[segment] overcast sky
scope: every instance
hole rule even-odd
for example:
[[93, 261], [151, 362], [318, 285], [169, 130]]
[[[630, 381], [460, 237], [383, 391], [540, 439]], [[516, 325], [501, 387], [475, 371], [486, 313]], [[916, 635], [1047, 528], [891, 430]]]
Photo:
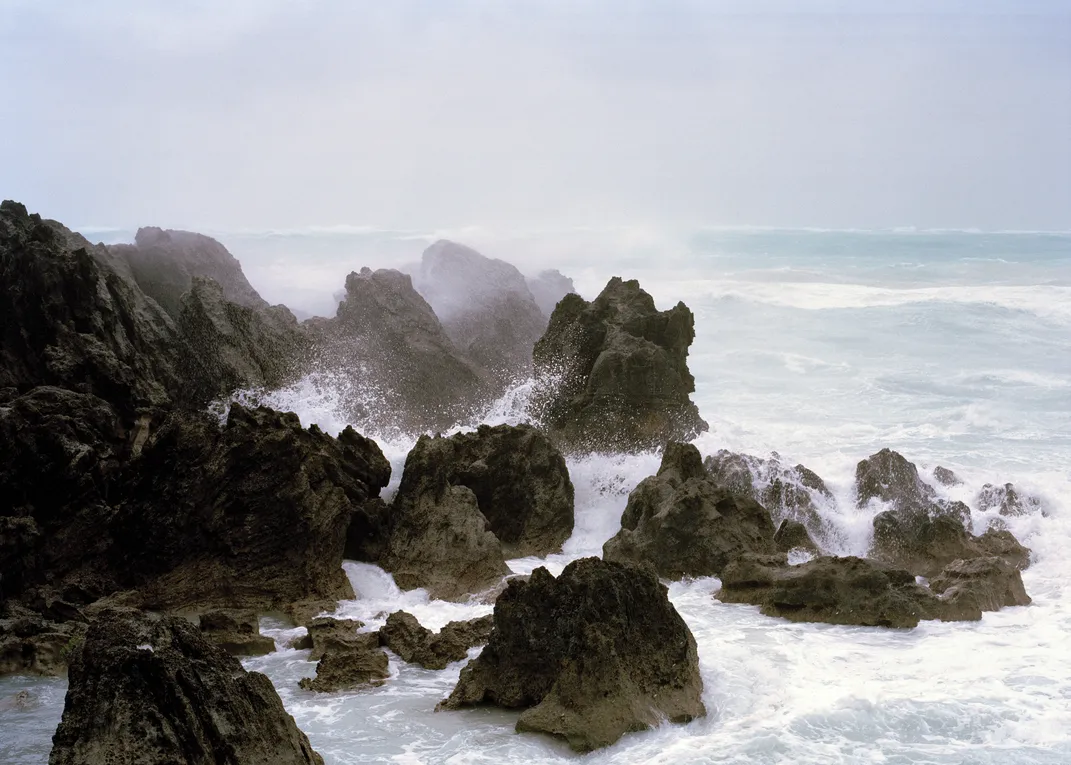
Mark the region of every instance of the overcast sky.
[[350, 224], [408, 228], [654, 225], [887, 226], [1071, 229], [1071, 1], [781, 2], [707, 0], [524, 2], [230, 0], [226, 2], [0, 0], [0, 193], [73, 226], [154, 224], [223, 230]]

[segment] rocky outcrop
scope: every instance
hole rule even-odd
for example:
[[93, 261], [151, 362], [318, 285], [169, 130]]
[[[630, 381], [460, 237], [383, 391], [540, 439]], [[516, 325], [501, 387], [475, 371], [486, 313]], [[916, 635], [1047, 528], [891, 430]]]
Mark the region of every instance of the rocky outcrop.
[[953, 486], [962, 485], [962, 480], [951, 470], [938, 465], [933, 472], [934, 478], [941, 484], [945, 486]]
[[389, 676], [389, 661], [387, 655], [379, 646], [379, 636], [375, 633], [357, 633], [344, 642], [332, 640], [318, 661], [315, 678], [303, 678], [299, 683], [301, 689], [318, 692], [333, 692], [379, 685]]
[[806, 527], [801, 522], [785, 519], [779, 525], [773, 537], [774, 545], [779, 552], [787, 553], [795, 551], [819, 556], [822, 552], [810, 536]]
[[695, 334], [693, 313], [682, 303], [667, 311], [658, 312], [651, 296], [640, 288], [639, 283], [614, 277], [596, 299], [590, 303], [575, 294], [566, 295], [556, 306], [545, 334], [534, 347], [534, 365], [538, 383], [531, 400], [531, 411], [556, 439], [569, 449], [604, 451], [634, 450], [662, 446], [672, 440], [688, 440], [708, 428], [688, 396], [694, 391], [694, 380], [687, 366], [687, 353]]
[[463, 669], [457, 686], [439, 708], [454, 709], [483, 702], [521, 710], [517, 730], [543, 732], [565, 738], [574, 750], [586, 751], [610, 745], [627, 732], [658, 726], [665, 721], [685, 722], [705, 714], [695, 641], [687, 626], [668, 600], [666, 589], [650, 571], [588, 557], [571, 563], [556, 580], [545, 568], [537, 568], [528, 581], [512, 581], [494, 605], [494, 629], [483, 652]]
[[219, 646], [233, 656], [261, 656], [275, 651], [275, 644], [272, 639], [260, 634], [257, 615], [253, 612], [245, 612], [218, 610], [201, 614], [199, 618], [199, 627], [204, 637], [215, 645]]
[[295, 378], [308, 351], [308, 341], [293, 315], [285, 306], [253, 308], [226, 300], [223, 288], [216, 281], [196, 276], [181, 299], [177, 319], [179, 328], [191, 352], [183, 368], [187, 392], [194, 400], [207, 401], [226, 395], [239, 388], [276, 388]]
[[204, 639], [195, 625], [180, 618], [154, 618], [130, 612], [103, 611], [90, 626], [83, 646], [70, 665], [69, 683], [62, 720], [54, 736], [49, 765], [123, 765], [137, 763], [264, 763], [322, 765], [322, 760], [285, 710], [268, 677], [255, 672], [246, 672], [237, 660]]
[[347, 648], [352, 647], [357, 639], [358, 630], [364, 626], [361, 621], [321, 616], [313, 619], [306, 625], [308, 642], [306, 647], [311, 649], [309, 661], [318, 661], [326, 653], [329, 648]]
[[375, 443], [347, 427], [336, 440], [313, 426], [303, 429], [297, 416], [264, 408], [250, 409], [234, 404], [223, 428], [207, 417], [177, 416], [149, 438], [123, 489], [124, 500], [105, 526], [112, 541], [105, 560], [118, 588], [137, 588], [134, 604], [158, 608], [203, 607], [244, 608], [260, 611], [284, 609], [295, 602], [319, 599], [321, 609], [353, 594], [341, 567], [348, 526], [355, 509], [377, 495], [390, 478], [390, 466]]
[[117, 245], [109, 248], [126, 260], [139, 287], [178, 321], [181, 312], [183, 295], [190, 290], [195, 279], [200, 277], [210, 279], [220, 286], [223, 299], [236, 305], [258, 310], [269, 307], [247, 280], [237, 259], [219, 242], [205, 235], [180, 230], [165, 230], [155, 227], [144, 227], [137, 231], [134, 245]]
[[576, 292], [572, 279], [565, 276], [555, 269], [542, 270], [536, 277], [526, 277], [527, 286], [540, 310], [549, 319], [558, 303], [566, 295]]
[[355, 415], [378, 427], [399, 428], [407, 432], [445, 429], [468, 418], [489, 399], [490, 389], [485, 373], [465, 358], [447, 334], [430, 305], [414, 290], [410, 276], [394, 270], [363, 270], [346, 278], [346, 294], [339, 306], [335, 318], [310, 325], [314, 333], [319, 333], [318, 348], [323, 366], [353, 379]]
[[717, 576], [731, 559], [745, 552], [771, 553], [775, 551], [774, 528], [768, 512], [753, 500], [721, 489], [704, 468], [701, 456], [694, 445], [671, 442], [665, 449], [658, 473], [643, 480], [629, 496], [621, 521], [621, 530], [603, 546], [603, 556], [606, 560], [651, 564], [662, 577], [677, 579], [686, 576]]
[[447, 624], [437, 634], [421, 625], [414, 616], [404, 611], [398, 611], [389, 616], [385, 624], [379, 631], [380, 644], [388, 648], [405, 661], [418, 664], [427, 669], [440, 670], [446, 668], [449, 664], [466, 658], [470, 648], [487, 642], [493, 627], [493, 617], [489, 616], [467, 621], [454, 621]]
[[441, 484], [467, 487], [475, 496], [479, 511], [487, 520], [489, 529], [501, 543], [505, 553], [511, 557], [557, 553], [572, 533], [574, 525], [574, 490], [564, 458], [545, 435], [529, 425], [481, 426], [474, 432], [459, 433], [448, 437], [421, 437], [407, 457], [402, 482], [395, 501], [397, 512], [415, 504], [418, 498]]
[[80, 648], [86, 632], [86, 618], [79, 610], [65, 603], [67, 612], [56, 613], [56, 609], [45, 609], [52, 618], [47, 618], [26, 608], [9, 606], [0, 622], [0, 676], [11, 674], [23, 674], [49, 676], [60, 676], [66, 671], [68, 663]]
[[951, 608], [957, 609], [966, 614], [979, 613], [985, 611], [997, 611], [1004, 607], [1029, 605], [1032, 601], [1025, 590], [1019, 570], [1000, 557], [986, 557], [954, 561], [943, 569], [940, 574], [930, 580], [930, 588], [943, 596], [942, 600]]
[[115, 408], [126, 428], [152, 410], [170, 405], [182, 387], [176, 364], [183, 354], [175, 323], [155, 302], [145, 297], [133, 281], [111, 267], [114, 259], [102, 246], [95, 247], [59, 224], [28, 213], [23, 205], [7, 200], [0, 205], [0, 388], [14, 388], [23, 393], [36, 386], [56, 386], [101, 398]]
[[856, 470], [856, 488], [857, 504], [861, 509], [875, 499], [889, 506], [890, 511], [902, 516], [921, 514], [932, 516], [948, 516], [956, 518], [963, 524], [970, 524], [970, 511], [966, 504], [939, 499], [934, 488], [922, 480], [915, 465], [895, 451], [886, 448], [858, 463]]
[[988, 512], [995, 509], [1003, 516], [1019, 516], [1036, 512], [1044, 512], [1041, 500], [1036, 497], [1020, 493], [1013, 484], [994, 485], [987, 483], [982, 488], [976, 500], [979, 512]]
[[429, 303], [457, 347], [469, 358], [486, 370], [499, 387], [530, 376], [533, 348], [546, 326], [547, 320], [530, 292], [525, 278], [514, 266], [501, 260], [488, 258], [472, 249], [450, 241], [440, 240], [428, 247], [423, 254], [420, 267], [414, 276], [414, 286]]
[[721, 450], [705, 458], [704, 465], [718, 485], [733, 493], [751, 498], [767, 509], [776, 524], [786, 520], [802, 524], [813, 538], [824, 540], [834, 533], [820, 513], [820, 508], [832, 506], [836, 501], [822, 479], [815, 473], [801, 464], [791, 467], [785, 466], [776, 453], [765, 459], [749, 455]]

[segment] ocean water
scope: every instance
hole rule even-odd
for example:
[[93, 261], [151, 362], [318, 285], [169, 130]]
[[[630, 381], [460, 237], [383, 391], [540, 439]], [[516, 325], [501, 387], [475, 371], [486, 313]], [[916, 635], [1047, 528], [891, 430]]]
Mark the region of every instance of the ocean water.
[[[531, 272], [553, 266], [574, 277], [579, 292], [591, 299], [612, 275], [637, 278], [663, 308], [683, 299], [696, 315], [696, 338], [689, 361], [698, 385], [694, 398], [712, 430], [695, 441], [703, 454], [724, 448], [803, 463], [823, 476], [837, 498], [824, 512], [838, 531], [834, 552], [863, 554], [876, 506], [856, 510], [851, 487], [857, 461], [886, 446], [900, 451], [927, 475], [938, 463], [957, 471], [965, 485], [939, 491], [972, 504], [983, 482], [1010, 482], [1041, 499], [1047, 513], [1009, 519], [1009, 527], [1034, 553], [1023, 579], [1034, 604], [987, 615], [979, 623], [924, 623], [910, 631], [795, 624], [761, 616], [755, 607], [718, 603], [716, 578], [671, 583], [670, 596], [696, 636], [709, 714], [700, 721], [629, 735], [607, 750], [580, 757], [552, 738], [514, 732], [515, 713], [492, 709], [434, 713], [434, 705], [452, 689], [463, 662], [436, 673], [391, 660], [392, 678], [379, 689], [321, 696], [298, 689], [298, 679], [315, 673], [305, 651], [284, 650], [245, 663], [272, 678], [286, 706], [328, 763], [618, 763], [993, 763], [1071, 763], [1071, 556], [1071, 233], [1006, 232], [710, 230], [669, 237], [646, 230], [582, 230], [504, 235], [473, 229], [444, 233]], [[219, 234], [265, 298], [311, 313], [329, 313], [348, 270], [413, 262], [434, 234], [356, 229]], [[556, 574], [570, 559], [600, 553], [602, 543], [616, 532], [629, 490], [658, 467], [659, 454], [574, 458], [568, 462], [577, 493], [577, 530], [559, 555], [510, 561], [517, 573], [545, 565]], [[64, 681], [11, 678], [0, 681], [0, 762], [44, 763], [62, 708]], [[345, 564], [359, 598], [339, 605], [339, 613], [378, 628], [389, 612], [405, 607], [430, 628], [491, 612], [490, 605], [431, 602], [422, 591], [400, 593], [388, 574], [368, 564]], [[334, 433], [346, 425], [331, 380], [311, 378], [270, 396], [270, 402]], [[523, 419], [527, 385], [519, 385], [480, 420], [514, 423]], [[378, 438], [398, 477], [412, 439], [368, 432]], [[34, 695], [30, 710], [5, 710], [2, 701], [24, 687]], [[282, 644], [298, 630], [265, 620], [263, 628]], [[985, 529], [993, 517], [974, 511], [975, 531]], [[128, 241], [133, 232], [111, 231], [104, 238]]]

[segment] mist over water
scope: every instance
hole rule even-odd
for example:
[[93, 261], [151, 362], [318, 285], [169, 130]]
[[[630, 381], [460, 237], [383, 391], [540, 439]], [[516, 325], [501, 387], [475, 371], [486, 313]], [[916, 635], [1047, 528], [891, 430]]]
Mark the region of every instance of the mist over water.
[[[328, 763], [668, 763], [1061, 764], [1071, 763], [1071, 560], [1071, 238], [1071, 234], [748, 230], [710, 230], [669, 237], [641, 231], [590, 231], [496, 238], [487, 232], [460, 240], [533, 274], [546, 267], [559, 267], [590, 300], [613, 274], [637, 279], [663, 309], [683, 299], [696, 315], [696, 339], [688, 361], [697, 383], [694, 399], [712, 428], [695, 442], [704, 455], [723, 448], [764, 456], [776, 450], [786, 464], [803, 463], [824, 478], [837, 499], [822, 510], [836, 531], [835, 552], [864, 554], [878, 505], [856, 510], [852, 487], [856, 462], [886, 446], [902, 452], [929, 479], [936, 464], [953, 469], [965, 484], [938, 492], [972, 505], [982, 484], [1010, 482], [1042, 499], [1047, 513], [1006, 519], [1010, 530], [1033, 551], [1033, 565], [1022, 576], [1034, 605], [985, 614], [980, 623], [923, 622], [911, 631], [791, 623], [762, 616], [755, 607], [716, 602], [716, 578], [672, 583], [669, 595], [697, 638], [708, 716], [689, 724], [625, 736], [616, 746], [580, 758], [552, 738], [513, 732], [516, 714], [494, 708], [434, 713], [434, 705], [451, 691], [464, 662], [437, 673], [391, 659], [392, 678], [380, 689], [316, 695], [297, 688], [298, 679], [315, 673], [305, 651], [285, 650], [244, 663], [271, 676], [287, 708]], [[331, 310], [331, 297], [351, 269], [414, 263], [432, 235], [351, 232], [220, 236], [264, 298], [310, 312]], [[659, 467], [658, 453], [570, 458], [568, 464], [576, 490], [576, 529], [560, 555], [510, 561], [517, 574], [545, 565], [555, 574], [576, 557], [600, 554], [602, 543], [616, 532], [629, 490]], [[405, 608], [429, 628], [491, 612], [487, 603], [455, 604], [429, 600], [422, 591], [402, 593], [376, 565], [346, 563], [358, 599], [340, 604], [338, 614], [377, 629], [391, 611]], [[4, 719], [0, 755], [5, 762], [43, 763], [61, 710], [63, 682], [0, 679], [0, 699], [26, 686], [41, 694], [39, 706]], [[261, 399], [336, 434], [349, 423], [339, 414], [348, 395], [327, 377], [312, 377]], [[529, 384], [521, 382], [472, 424], [523, 421]], [[394, 468], [393, 492], [413, 437], [364, 431], [377, 440]], [[262, 627], [281, 644], [301, 631], [266, 619]], [[981, 532], [994, 516], [974, 512], [975, 532]]]

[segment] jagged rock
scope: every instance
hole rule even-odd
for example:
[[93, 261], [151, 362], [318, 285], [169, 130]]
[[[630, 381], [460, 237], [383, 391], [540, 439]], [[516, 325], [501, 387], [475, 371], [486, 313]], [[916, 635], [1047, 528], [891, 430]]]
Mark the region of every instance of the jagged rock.
[[542, 270], [536, 277], [526, 277], [526, 283], [536, 303], [544, 315], [549, 318], [560, 300], [566, 295], [575, 292], [574, 284], [571, 278], [565, 276], [555, 269]]
[[936, 596], [920, 585], [908, 571], [884, 566], [874, 561], [855, 557], [820, 557], [796, 566], [786, 566], [783, 556], [763, 556], [746, 555], [735, 560], [721, 573], [722, 589], [715, 595], [721, 602], [758, 604], [763, 615], [783, 617], [792, 621], [902, 628], [914, 628], [921, 619], [932, 618], [939, 605]]
[[[124, 500], [106, 526], [112, 541], [106, 563], [119, 586], [140, 590], [125, 603], [172, 610], [185, 607], [284, 610], [300, 601], [304, 610], [319, 611], [354, 595], [341, 567], [347, 530], [353, 510], [377, 495], [390, 478], [390, 466], [375, 443], [347, 427], [335, 440], [314, 425], [304, 430], [297, 416], [264, 408], [250, 409], [234, 404], [223, 428], [206, 416], [183, 415], [173, 418], [149, 439], [123, 487]], [[307, 602], [318, 598], [318, 608]]]
[[669, 311], [658, 312], [651, 296], [640, 288], [639, 283], [614, 277], [596, 299], [590, 303], [575, 294], [566, 295], [555, 308], [546, 332], [535, 346], [533, 359], [538, 384], [531, 401], [532, 410], [554, 438], [570, 449], [615, 451], [651, 448], [675, 440], [687, 440], [708, 429], [688, 395], [694, 391], [694, 380], [686, 365], [687, 353], [694, 336], [694, 316], [682, 302]]
[[775, 551], [774, 528], [768, 512], [752, 499], [722, 490], [705, 469], [699, 452], [693, 445], [672, 442], [666, 446], [658, 474], [643, 480], [629, 496], [622, 518], [620, 532], [604, 544], [603, 557], [607, 560], [651, 564], [661, 576], [676, 579], [686, 576], [716, 576], [732, 558], [745, 552], [771, 553]]
[[487, 520], [479, 509], [475, 495], [467, 487], [450, 485], [443, 481], [439, 481], [417, 493], [407, 493], [403, 502], [400, 489], [394, 504], [396, 524], [380, 566], [392, 573], [398, 586], [404, 590], [423, 588], [435, 599], [463, 601], [470, 595], [492, 587], [511, 572], [506, 565], [501, 544], [491, 531]]
[[962, 485], [963, 482], [958, 477], [952, 470], [939, 466], [934, 468], [933, 474], [935, 479], [944, 486], [953, 486]]
[[205, 638], [234, 656], [261, 656], [275, 651], [275, 643], [271, 638], [261, 635], [259, 631], [259, 623], [255, 612], [221, 611], [212, 611], [199, 615], [199, 627]]
[[17, 608], [5, 618], [0, 620], [0, 676], [11, 674], [26, 674], [48, 676], [62, 675], [66, 670], [68, 663], [80, 647], [86, 631], [84, 620], [51, 620], [22, 608]]
[[687, 626], [668, 600], [666, 589], [651, 571], [593, 558], [571, 562], [556, 580], [544, 567], [535, 570], [528, 581], [512, 581], [495, 604], [493, 629], [487, 647], [462, 670], [456, 689], [439, 706], [448, 710], [486, 702], [523, 710], [516, 725], [519, 731], [536, 731], [564, 737], [575, 751], [586, 751], [610, 745], [627, 732], [654, 727], [665, 721], [685, 722], [705, 714], [695, 641]]
[[890, 505], [890, 511], [902, 516], [917, 515], [937, 516], [942, 515], [954, 517], [965, 525], [970, 523], [970, 510], [963, 502], [951, 502], [937, 498], [936, 491], [919, 477], [917, 467], [895, 451], [886, 448], [858, 463], [856, 471], [856, 490], [858, 507], [865, 507], [873, 498]]
[[768, 510], [775, 523], [790, 520], [804, 525], [809, 534], [823, 539], [832, 534], [832, 530], [819, 512], [819, 506], [834, 504], [834, 498], [822, 479], [815, 473], [801, 464], [790, 468], [783, 465], [776, 454], [767, 459], [720, 450], [704, 459], [704, 465], [718, 485], [735, 494], [750, 497]]
[[447, 624], [436, 634], [421, 625], [414, 616], [404, 611], [399, 611], [391, 614], [379, 632], [380, 644], [390, 649], [406, 662], [418, 664], [428, 669], [439, 670], [446, 668], [450, 663], [467, 658], [469, 648], [486, 642], [493, 627], [493, 616], [488, 616], [461, 622], [455, 621]]
[[71, 663], [63, 718], [53, 738], [49, 765], [117, 765], [181, 763], [253, 762], [312, 765], [324, 763], [284, 708], [268, 677], [244, 670], [239, 661], [203, 638], [196, 626], [181, 618], [153, 618], [132, 612], [105, 610], [91, 624], [83, 646]]
[[176, 321], [191, 352], [184, 369], [188, 394], [195, 400], [211, 400], [241, 388], [276, 388], [295, 378], [299, 371], [299, 361], [308, 353], [308, 343], [295, 318], [285, 306], [254, 308], [226, 301], [222, 286], [213, 280], [195, 276], [187, 292], [182, 296]]
[[429, 303], [457, 347], [468, 357], [487, 370], [499, 386], [527, 378], [531, 372], [532, 349], [546, 327], [546, 318], [535, 301], [522, 274], [511, 264], [484, 256], [472, 249], [446, 240], [438, 240], [424, 251], [420, 268], [414, 276], [414, 286]]
[[317, 617], [309, 622], [306, 626], [309, 646], [311, 650], [309, 661], [319, 661], [330, 647], [339, 647], [345, 649], [353, 646], [358, 639], [358, 630], [365, 625], [360, 621], [347, 619], [337, 619], [330, 617]]
[[345, 644], [331, 642], [317, 663], [316, 678], [303, 678], [299, 684], [302, 689], [317, 692], [331, 692], [356, 689], [361, 687], [379, 685], [389, 676], [387, 655], [379, 646], [379, 636], [375, 633], [359, 633]]
[[954, 560], [997, 556], [1016, 568], [1026, 568], [1029, 564], [1030, 551], [1021, 545], [1009, 531], [988, 530], [982, 536], [975, 536], [965, 529], [961, 521], [955, 516], [885, 511], [874, 518], [874, 536], [870, 553], [875, 558], [888, 564], [906, 569], [919, 576], [932, 577]]
[[1006, 606], [1025, 606], [1032, 602], [1025, 590], [1019, 570], [999, 557], [985, 557], [968, 560], [958, 560], [951, 563], [929, 582], [932, 591], [943, 594], [942, 599], [948, 607], [958, 609], [967, 614], [986, 611], [997, 611]]
[[987, 512], [995, 508], [1004, 516], [1020, 516], [1028, 513], [1042, 511], [1042, 505], [1041, 500], [1033, 496], [1021, 494], [1010, 482], [1000, 486], [986, 483], [982, 488], [976, 501], [980, 512]]
[[0, 205], [0, 389], [10, 387], [24, 392], [36, 386], [51, 385], [97, 396], [115, 407], [124, 426], [129, 427], [147, 411], [170, 405], [182, 388], [175, 364], [183, 354], [177, 328], [165, 311], [141, 293], [134, 281], [113, 268], [115, 258], [102, 246], [94, 246], [57, 223], [28, 213], [23, 205], [7, 200]]
[[442, 430], [467, 419], [488, 400], [490, 388], [485, 375], [479, 368], [463, 356], [445, 331], [434, 311], [413, 287], [410, 276], [393, 270], [363, 268], [360, 273], [351, 273], [346, 280], [346, 296], [339, 306], [335, 318], [317, 323], [313, 328], [320, 333], [320, 351], [326, 365], [351, 376], [360, 398], [375, 402], [355, 413], [378, 426], [400, 428], [407, 431]]
[[574, 525], [574, 490], [564, 458], [545, 435], [529, 425], [481, 426], [474, 432], [460, 433], [447, 437], [421, 437], [408, 456], [395, 504], [400, 508], [412, 505], [418, 497], [441, 483], [469, 488], [475, 495], [480, 513], [487, 519], [490, 531], [496, 536], [509, 557], [557, 553], [572, 533]]
[[134, 245], [116, 245], [109, 249], [127, 260], [139, 287], [178, 321], [181, 312], [183, 295], [190, 290], [195, 278], [206, 277], [220, 285], [223, 298], [233, 304], [259, 310], [269, 307], [247, 280], [237, 259], [219, 242], [204, 235], [185, 231], [165, 230], [155, 227], [143, 227], [137, 231]]
[[773, 537], [774, 545], [778, 551], [786, 553], [795, 550], [803, 551], [815, 555], [821, 555], [821, 550], [811, 538], [806, 527], [802, 523], [788, 519], [781, 521]]

